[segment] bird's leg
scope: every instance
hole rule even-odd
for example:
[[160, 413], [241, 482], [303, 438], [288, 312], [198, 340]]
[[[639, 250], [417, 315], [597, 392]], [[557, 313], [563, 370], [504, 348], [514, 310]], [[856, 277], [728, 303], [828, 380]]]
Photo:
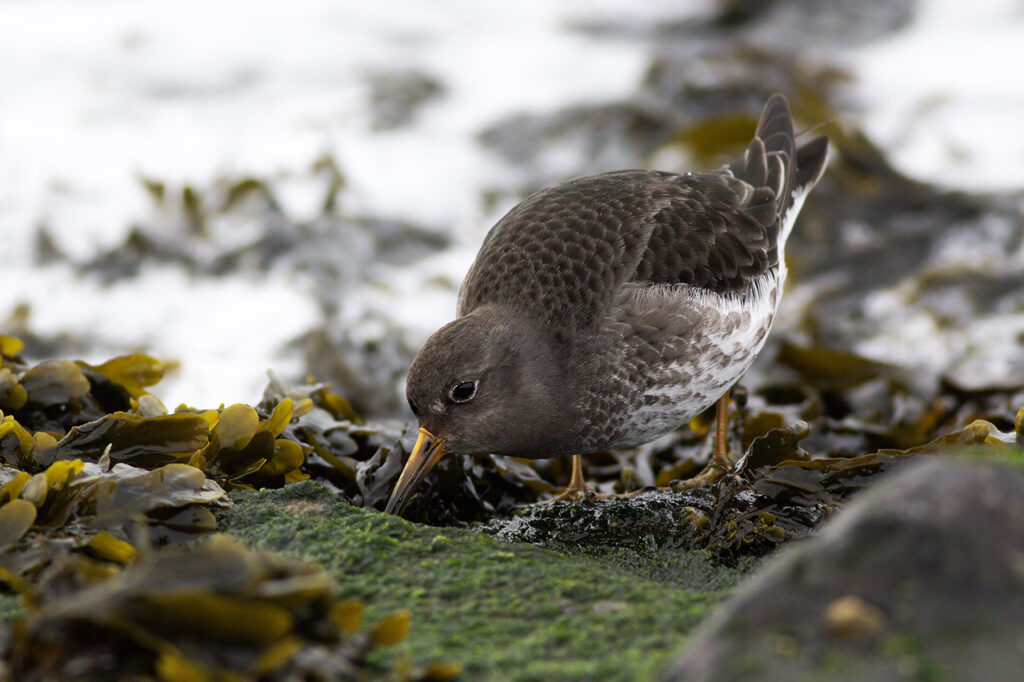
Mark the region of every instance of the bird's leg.
[[728, 426], [729, 414], [728, 410], [730, 397], [730, 391], [727, 391], [718, 401], [716, 407], [716, 439], [712, 458], [712, 462], [716, 462], [727, 469], [730, 465], [728, 454]]
[[[712, 455], [710, 461], [701, 472], [689, 479], [676, 483], [670, 487], [657, 489], [676, 491], [697, 488], [715, 483], [731, 470], [732, 466], [728, 453], [727, 437], [728, 431], [730, 389], [716, 403], [716, 436]], [[571, 480], [567, 488], [560, 494], [548, 500], [543, 501], [537, 504], [545, 504], [558, 501], [578, 501], [584, 498], [589, 490], [583, 478], [581, 455], [573, 455], [573, 464]], [[596, 494], [597, 499], [616, 498], [627, 498], [642, 494], [650, 489], [624, 493], [610, 494]]]
[[584, 480], [583, 476], [582, 455], [572, 455], [572, 472], [569, 484], [563, 492], [556, 496], [539, 504], [544, 504], [559, 501], [578, 501], [583, 499], [589, 490]]
[[728, 455], [727, 439], [728, 417], [728, 410], [730, 395], [729, 390], [717, 401], [716, 418], [716, 438], [711, 459], [702, 471], [695, 476], [672, 486], [672, 490], [682, 490], [700, 487], [714, 483], [731, 470], [732, 464]]
[[584, 492], [586, 489], [586, 484], [583, 477], [583, 473], [582, 456], [577, 454], [572, 456], [572, 470], [570, 482], [565, 492], [573, 491]]

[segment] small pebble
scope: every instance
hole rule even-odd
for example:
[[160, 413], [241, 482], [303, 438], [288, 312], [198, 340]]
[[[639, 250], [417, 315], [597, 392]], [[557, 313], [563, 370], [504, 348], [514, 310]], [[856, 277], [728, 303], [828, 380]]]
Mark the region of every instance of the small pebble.
[[840, 639], [851, 640], [861, 640], [876, 636], [884, 629], [886, 618], [885, 614], [878, 608], [855, 595], [847, 595], [836, 600], [829, 604], [825, 612], [825, 627], [830, 636]]

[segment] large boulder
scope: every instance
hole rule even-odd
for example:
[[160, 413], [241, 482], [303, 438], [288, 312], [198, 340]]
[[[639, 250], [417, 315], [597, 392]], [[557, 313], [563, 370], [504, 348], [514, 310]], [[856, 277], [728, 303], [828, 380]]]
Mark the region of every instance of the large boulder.
[[663, 680], [738, 680], [1019, 679], [1024, 666], [1024, 469], [1013, 463], [937, 456], [914, 463], [859, 497], [826, 524], [816, 536], [783, 552], [747, 581], [695, 634], [685, 651], [662, 671]]

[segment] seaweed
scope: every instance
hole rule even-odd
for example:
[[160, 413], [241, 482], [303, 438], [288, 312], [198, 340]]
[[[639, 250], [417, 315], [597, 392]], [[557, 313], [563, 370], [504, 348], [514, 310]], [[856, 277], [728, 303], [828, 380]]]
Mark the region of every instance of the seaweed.
[[98, 461], [103, 457], [115, 464], [128, 464], [149, 469], [176, 462], [193, 465], [228, 488], [277, 485], [304, 477], [299, 468], [305, 463], [306, 449], [294, 441], [278, 438], [290, 420], [309, 408], [309, 400], [296, 406], [289, 397], [269, 407], [263, 416], [250, 406], [238, 404], [200, 412], [183, 406], [172, 414], [145, 389], [163, 378], [165, 363], [148, 356], [137, 354], [115, 358], [95, 368], [83, 362], [46, 361], [29, 368], [13, 356], [5, 356], [5, 365], [0, 368], [0, 387], [7, 410], [0, 427], [0, 462], [35, 474], [58, 460]]
[[[281, 434], [283, 438], [299, 444], [309, 453], [302, 470], [306, 474], [329, 483], [354, 505], [383, 509], [416, 438], [416, 428], [412, 425], [392, 422], [366, 423], [355, 413], [350, 404], [321, 383], [290, 388], [273, 376], [258, 407], [263, 410], [291, 399], [302, 400], [309, 410], [287, 425]], [[475, 457], [457, 456], [439, 464], [442, 474], [420, 502], [432, 508], [431, 514], [421, 514], [420, 520], [440, 525], [450, 524], [461, 525], [509, 512], [518, 505], [537, 500], [541, 492], [553, 492], [556, 486], [545, 481], [527, 464], [499, 456]]]
[[[21, 595], [26, 612], [3, 644], [10, 672], [20, 680], [86, 676], [113, 679], [205, 679], [233, 675], [274, 679], [369, 679], [386, 673], [398, 679], [446, 679], [458, 674], [456, 666], [440, 665], [419, 669], [404, 664], [389, 672], [369, 653], [400, 641], [408, 629], [408, 614], [400, 613], [360, 630], [361, 604], [336, 600], [328, 578], [318, 570], [273, 555], [253, 553], [219, 540], [192, 547], [218, 528], [212, 509], [229, 505], [228, 490], [277, 487], [309, 477], [301, 470], [322, 439], [329, 445], [320, 451], [333, 462], [358, 418], [343, 398], [312, 386], [312, 397], [282, 395], [274, 382], [260, 406], [232, 405], [209, 411], [180, 406], [172, 415], [147, 389], [162, 379], [166, 364], [138, 353], [93, 366], [82, 362], [46, 361], [30, 366], [19, 357], [24, 345], [16, 338], [0, 335], [0, 426], [0, 586]], [[363, 444], [381, 440], [371, 427], [362, 434]], [[328, 433], [339, 424], [345, 427], [342, 441]], [[314, 446], [295, 439], [304, 433]]]
[[109, 284], [138, 276], [146, 262], [172, 265], [194, 275], [217, 276], [241, 271], [265, 272], [275, 265], [313, 276], [321, 285], [317, 295], [327, 298], [330, 305], [336, 305], [335, 293], [366, 270], [366, 262], [376, 261], [404, 263], [450, 245], [450, 238], [434, 227], [346, 212], [342, 197], [346, 182], [341, 166], [333, 156], [325, 154], [313, 161], [301, 176], [313, 186], [322, 186], [322, 197], [309, 215], [290, 206], [273, 179], [243, 174], [217, 177], [205, 186], [186, 184], [176, 187], [152, 178], [140, 177], [139, 181], [152, 206], [154, 216], [132, 227], [122, 242], [85, 260], [74, 260], [69, 264], [79, 272]]
[[299, 443], [277, 438], [290, 420], [308, 406], [285, 398], [260, 417], [252, 407], [237, 405], [206, 411], [181, 410], [171, 415], [146, 389], [161, 379], [167, 366], [152, 357], [137, 354], [116, 358], [97, 366], [71, 361], [45, 361], [29, 367], [19, 356], [23, 344], [11, 337], [0, 337], [0, 368], [5, 410], [0, 413], [0, 581], [32, 602], [66, 584], [85, 584], [118, 571], [142, 548], [181, 544], [209, 533], [217, 527], [210, 507], [229, 503], [225, 490], [301, 480], [305, 451]]
[[482, 529], [506, 541], [529, 542], [563, 550], [593, 551], [598, 548], [619, 547], [634, 549], [649, 545], [708, 550], [720, 560], [733, 565], [745, 557], [763, 557], [784, 542], [807, 537], [825, 519], [863, 489], [875, 483], [879, 477], [923, 455], [956, 452], [959, 447], [986, 446], [1000, 451], [1013, 452], [1013, 436], [999, 431], [993, 424], [979, 420], [960, 430], [907, 450], [883, 450], [855, 457], [813, 458], [798, 445], [810, 432], [806, 423], [800, 421], [784, 428], [775, 428], [754, 439], [731, 473], [712, 486], [698, 490], [664, 491], [600, 500], [593, 496], [579, 504], [565, 503], [527, 507], [509, 519], [494, 519]]
[[165, 551], [110, 578], [47, 602], [24, 618], [12, 632], [8, 655], [10, 675], [23, 680], [66, 679], [281, 679], [338, 680], [381, 679], [449, 679], [459, 674], [458, 666], [438, 664], [421, 669], [401, 667], [389, 672], [386, 666], [371, 661], [370, 653], [401, 641], [409, 630], [409, 613], [399, 611], [368, 628], [362, 626], [362, 603], [334, 597], [330, 580], [319, 568], [278, 555], [247, 550], [219, 535], [199, 549]]

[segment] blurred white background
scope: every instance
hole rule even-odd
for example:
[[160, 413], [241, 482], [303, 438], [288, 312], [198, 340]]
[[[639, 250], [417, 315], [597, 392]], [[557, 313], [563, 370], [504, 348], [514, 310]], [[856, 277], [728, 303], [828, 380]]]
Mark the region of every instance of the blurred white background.
[[[253, 2], [2, 0], [0, 15], [0, 326], [20, 304], [30, 307], [29, 328], [43, 337], [66, 333], [88, 339], [80, 355], [94, 362], [133, 348], [182, 362], [180, 369], [158, 392], [167, 405], [256, 401], [269, 367], [286, 375], [302, 373], [302, 360], [282, 347], [319, 320], [313, 281], [283, 270], [200, 278], [168, 265], [147, 267], [136, 277], [106, 283], [61, 261], [42, 266], [34, 261], [38, 227], [43, 225], [72, 262], [80, 263], [123, 242], [133, 224], [154, 222], [153, 205], [139, 178], [158, 180], [169, 187], [206, 186], [218, 178], [250, 176], [272, 181], [289, 218], [315, 217], [324, 189], [308, 172], [313, 161], [330, 153], [346, 180], [340, 199], [348, 212], [423, 225], [450, 235], [452, 246], [413, 263], [375, 265], [343, 295], [341, 318], [357, 327], [370, 310], [391, 320], [415, 343], [454, 315], [455, 289], [486, 231], [513, 199], [483, 200], [495, 188], [511, 191], [522, 182], [521, 171], [479, 143], [480, 131], [515, 112], [544, 113], [574, 104], [611, 101], [633, 92], [649, 63], [651, 42], [630, 29], [710, 13], [714, 2], [527, 0], [515, 3], [443, 0]], [[850, 115], [910, 176], [954, 188], [988, 191], [1024, 188], [1024, 5], [1010, 0], [932, 0], [917, 4], [909, 25], [866, 44], [806, 47], [849, 71], [853, 75]], [[383, 128], [375, 115], [372, 83], [381, 74], [411, 70], [428, 75], [441, 87], [403, 126]], [[580, 31], [574, 27], [586, 23], [618, 25], [622, 32]], [[393, 332], [369, 324], [356, 337]], [[220, 239], [245, 241], [245, 226]]]

